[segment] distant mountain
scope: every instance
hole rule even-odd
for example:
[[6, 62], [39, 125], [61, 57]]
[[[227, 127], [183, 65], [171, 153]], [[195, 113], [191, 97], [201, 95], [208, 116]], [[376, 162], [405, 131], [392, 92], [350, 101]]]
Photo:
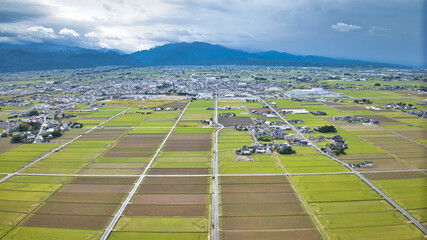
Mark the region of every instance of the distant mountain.
[[305, 56], [295, 55], [283, 52], [271, 51], [252, 53], [228, 48], [218, 45], [200, 42], [195, 42], [191, 43], [178, 43], [168, 44], [150, 49], [137, 52], [130, 54], [144, 65], [231, 65], [262, 65], [295, 66], [349, 66], [372, 65], [382, 65], [377, 63], [353, 60], [338, 59], [316, 56]]
[[64, 69], [86, 68], [102, 66], [112, 66], [121, 65], [125, 66], [130, 65], [139, 65], [139, 61], [128, 55], [124, 55], [114, 51], [95, 50], [44, 43], [39, 44], [18, 45], [4, 44], [0, 44], [0, 72], [28, 71], [39, 70]]
[[391, 66], [393, 65], [361, 61], [330, 58], [318, 56], [307, 56], [295, 55], [283, 52], [271, 51], [251, 53], [239, 50], [227, 48], [223, 46], [200, 42], [194, 42], [192, 43], [176, 43], [155, 47], [151, 49], [135, 52], [129, 55], [117, 50], [95, 50], [45, 43], [38, 43], [22, 45], [0, 44], [0, 72], [24, 71], [39, 70], [62, 69], [85, 68], [104, 66], [155, 66], [178, 65], [257, 65], [280, 66], [330, 66], [351, 67], [366, 66], [370, 65], [377, 66]]

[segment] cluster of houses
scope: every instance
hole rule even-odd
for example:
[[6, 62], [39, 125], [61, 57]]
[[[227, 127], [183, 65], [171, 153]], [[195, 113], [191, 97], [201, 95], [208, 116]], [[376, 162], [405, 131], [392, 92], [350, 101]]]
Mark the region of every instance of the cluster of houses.
[[371, 161], [363, 161], [363, 162], [355, 164], [350, 164], [351, 167], [364, 168], [370, 168], [374, 166], [374, 163]]
[[330, 143], [326, 145], [327, 146], [321, 149], [326, 153], [330, 155], [336, 155], [345, 154], [345, 149], [348, 149], [348, 144], [344, 142], [346, 141], [339, 135], [337, 135], [330, 138], [326, 138], [330, 141]]
[[254, 121], [256, 124], [257, 125], [264, 125], [269, 126], [278, 125], [278, 126], [282, 124], [283, 124], [283, 122], [279, 120], [280, 121], [269, 121], [264, 118], [260, 118], [254, 117]]
[[244, 145], [240, 148], [236, 150], [236, 154], [238, 155], [242, 155], [263, 154], [272, 154], [276, 149], [279, 153], [280, 152], [284, 149], [290, 146], [289, 144], [285, 143], [281, 143], [275, 144], [274, 142], [270, 142], [265, 144], [258, 142], [256, 142], [249, 146], [245, 145]]
[[399, 103], [390, 103], [384, 106], [381, 107], [384, 109], [388, 109], [405, 110], [412, 110], [417, 108], [412, 104], [408, 104], [401, 102]]
[[418, 111], [408, 110], [407, 113], [415, 116], [421, 117], [425, 119], [427, 118], [427, 110]]
[[305, 122], [303, 120], [293, 119], [287, 121], [289, 122], [289, 123], [293, 125], [296, 124], [302, 124]]
[[256, 115], [264, 116], [268, 118], [274, 118], [278, 117], [275, 112], [268, 110], [264, 110], [266, 111], [262, 110], [258, 111], [259, 110], [253, 110], [252, 109], [251, 114]]
[[[280, 140], [286, 140], [292, 137], [294, 135], [283, 131], [290, 130], [291, 130], [290, 126], [285, 125], [287, 126], [251, 126], [247, 127], [247, 131], [253, 136], [258, 139], [261, 138], [265, 139]], [[236, 128], [240, 128], [238, 125]]]
[[336, 117], [332, 117], [333, 120], [342, 121], [344, 121], [350, 123], [355, 123], [372, 124], [379, 124], [379, 121], [376, 120], [372, 118], [365, 118], [358, 116], [338, 116]]
[[236, 117], [236, 114], [231, 112], [226, 112], [228, 113], [221, 113], [217, 115], [220, 117], [228, 117], [233, 118], [231, 117]]
[[301, 133], [305, 133], [310, 134], [315, 132], [307, 126], [298, 126], [296, 127], [297, 131], [299, 131]]

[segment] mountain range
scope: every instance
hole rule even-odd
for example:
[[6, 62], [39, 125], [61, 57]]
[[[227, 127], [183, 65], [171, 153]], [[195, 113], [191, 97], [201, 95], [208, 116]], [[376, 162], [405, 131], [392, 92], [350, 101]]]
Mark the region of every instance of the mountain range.
[[109, 50], [105, 49], [97, 50], [66, 46], [47, 43], [36, 43], [21, 45], [6, 44], [4, 43], [0, 44], [0, 72], [30, 71], [37, 70], [68, 69], [97, 67], [100, 66], [156, 66], [179, 65], [254, 65], [277, 66], [325, 66], [348, 67], [371, 66], [393, 66], [389, 64], [385, 64], [355, 60], [340, 59], [317, 56], [310, 56], [295, 55], [284, 52], [271, 51], [251, 53], [244, 51], [232, 49], [223, 46], [200, 42], [194, 42], [190, 43], [173, 43], [155, 47], [148, 50], [138, 51], [130, 54], [126, 54], [117, 50]]

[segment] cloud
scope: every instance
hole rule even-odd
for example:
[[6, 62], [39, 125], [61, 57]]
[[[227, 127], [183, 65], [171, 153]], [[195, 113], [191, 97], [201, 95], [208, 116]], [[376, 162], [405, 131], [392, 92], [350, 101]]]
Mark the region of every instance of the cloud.
[[53, 29], [52, 28], [48, 28], [41, 26], [35, 26], [27, 28], [27, 32], [30, 36], [43, 39], [50, 39], [58, 37], [55, 34]]
[[[98, 0], [94, 1], [80, 0], [0, 0], [0, 42], [52, 42], [90, 48], [109, 47], [127, 52], [131, 52], [149, 48], [167, 43], [185, 41], [185, 42], [200, 41], [220, 44], [231, 48], [246, 49], [275, 50], [311, 55], [374, 60], [381, 56], [385, 59], [407, 59], [411, 61], [419, 59], [423, 52], [423, 31], [422, 18], [423, 0], [400, 0], [382, 1], [362, 0], [354, 1], [332, 0], [315, 1], [309, 0], [202, 0]], [[350, 31], [359, 32], [365, 34], [342, 34]], [[330, 34], [330, 30], [337, 31], [337, 34]], [[33, 26], [44, 26], [35, 30]], [[387, 26], [388, 30], [379, 26]], [[71, 31], [60, 30], [66, 28]]]
[[339, 22], [331, 26], [332, 29], [336, 31], [343, 32], [348, 32], [352, 30], [358, 30], [363, 28], [361, 26], [349, 24]]
[[60, 30], [59, 33], [61, 35], [76, 37], [78, 37], [81, 35], [79, 34], [75, 31], [72, 29], [64, 28]]
[[368, 32], [370, 34], [374, 34], [380, 32], [388, 31], [388, 29], [380, 26], [371, 26]]
[[47, 16], [50, 9], [47, 6], [36, 3], [30, 3], [28, 2], [24, 3], [14, 0], [11, 1], [7, 0], [2, 0], [0, 6], [0, 23], [11, 23], [30, 20], [33, 20]]

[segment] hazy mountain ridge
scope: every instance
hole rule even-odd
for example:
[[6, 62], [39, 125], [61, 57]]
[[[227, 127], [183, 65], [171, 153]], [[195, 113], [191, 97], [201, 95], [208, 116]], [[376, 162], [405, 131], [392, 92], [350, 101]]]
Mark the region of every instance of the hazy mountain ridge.
[[385, 64], [353, 60], [338, 59], [318, 56], [307, 56], [295, 55], [283, 52], [271, 51], [253, 53], [227, 48], [220, 45], [216, 45], [200, 42], [194, 42], [192, 43], [176, 43], [155, 47], [148, 50], [144, 50], [128, 54], [123, 54], [118, 51], [105, 49], [97, 50], [51, 44], [47, 43], [22, 45], [0, 44], [0, 72], [61, 69], [86, 68], [102, 66], [111, 66], [115, 65], [128, 66], [155, 66], [178, 65], [257, 65], [280, 66], [346, 66], [350, 67], [355, 66], [369, 65], [382, 66], [392, 66], [389, 64]]

